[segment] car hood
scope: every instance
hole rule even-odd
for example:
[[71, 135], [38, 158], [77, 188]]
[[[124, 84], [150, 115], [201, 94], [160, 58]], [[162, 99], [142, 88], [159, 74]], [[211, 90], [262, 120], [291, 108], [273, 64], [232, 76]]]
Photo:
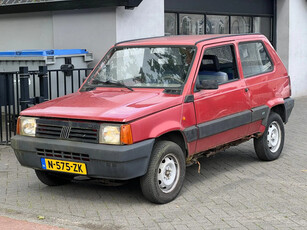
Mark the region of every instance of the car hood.
[[93, 120], [119, 122], [128, 122], [165, 109], [178, 105], [182, 102], [182, 95], [172, 95], [163, 93], [162, 90], [137, 90], [133, 91], [110, 89], [105, 89], [101, 90], [97, 90], [86, 92], [78, 92], [39, 104], [21, 112], [21, 115], [26, 116], [46, 117]]

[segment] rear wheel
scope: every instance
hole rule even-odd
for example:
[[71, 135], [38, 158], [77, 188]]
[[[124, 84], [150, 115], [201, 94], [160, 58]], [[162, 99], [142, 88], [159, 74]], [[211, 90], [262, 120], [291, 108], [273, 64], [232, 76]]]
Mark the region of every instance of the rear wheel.
[[284, 137], [285, 135], [283, 122], [279, 114], [275, 113], [276, 112], [271, 112], [268, 119], [268, 124], [264, 133], [261, 137], [254, 139], [254, 144], [255, 150], [257, 155], [260, 160], [269, 161], [277, 159], [280, 155], [282, 151], [284, 143]]
[[180, 191], [182, 187], [185, 175], [186, 166], [184, 154], [182, 150], [178, 145], [173, 142], [169, 141], [161, 141], [156, 144], [155, 145], [152, 153], [152, 157], [149, 165], [147, 173], [140, 179], [141, 188], [144, 195], [149, 201], [156, 203], [167, 203], [171, 201], [176, 198]]
[[61, 175], [61, 174], [48, 171], [39, 170], [35, 170], [35, 172], [39, 180], [43, 183], [49, 186], [57, 186], [66, 184], [70, 183], [73, 178], [72, 176], [68, 175]]

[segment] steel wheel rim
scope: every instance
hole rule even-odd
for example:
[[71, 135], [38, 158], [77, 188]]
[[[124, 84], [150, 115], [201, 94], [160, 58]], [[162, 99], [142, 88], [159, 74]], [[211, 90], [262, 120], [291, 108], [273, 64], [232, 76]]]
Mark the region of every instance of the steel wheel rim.
[[271, 152], [275, 153], [279, 148], [281, 143], [281, 132], [280, 125], [275, 121], [274, 121], [269, 125], [267, 133], [267, 143], [269, 148]]
[[178, 182], [180, 173], [180, 169], [179, 167], [178, 160], [175, 156], [175, 155], [170, 153], [165, 156], [161, 161], [158, 168], [157, 177], [159, 187], [163, 193], [169, 193], [174, 190]]

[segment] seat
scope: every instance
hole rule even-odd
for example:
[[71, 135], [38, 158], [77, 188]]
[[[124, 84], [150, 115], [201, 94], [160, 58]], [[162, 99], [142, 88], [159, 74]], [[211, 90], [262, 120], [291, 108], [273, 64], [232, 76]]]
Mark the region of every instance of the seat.
[[218, 58], [214, 55], [204, 55], [200, 68], [199, 73], [198, 72], [200, 82], [203, 80], [218, 80], [216, 81], [220, 84], [222, 84], [228, 81], [228, 74], [220, 71], [220, 67]]

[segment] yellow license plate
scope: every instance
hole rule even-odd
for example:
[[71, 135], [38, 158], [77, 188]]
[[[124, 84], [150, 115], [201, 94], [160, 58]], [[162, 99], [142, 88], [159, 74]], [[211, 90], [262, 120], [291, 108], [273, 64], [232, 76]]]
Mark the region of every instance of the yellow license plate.
[[86, 165], [83, 163], [74, 162], [58, 160], [51, 159], [41, 158], [41, 162], [42, 166], [43, 169], [55, 171], [72, 173], [85, 175], [87, 174]]

